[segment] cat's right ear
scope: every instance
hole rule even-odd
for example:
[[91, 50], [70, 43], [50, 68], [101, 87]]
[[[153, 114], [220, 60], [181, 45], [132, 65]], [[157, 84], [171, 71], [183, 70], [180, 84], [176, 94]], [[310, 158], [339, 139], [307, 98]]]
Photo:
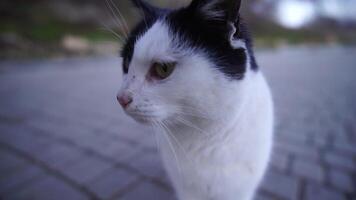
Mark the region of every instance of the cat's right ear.
[[191, 5], [190, 3], [189, 8], [202, 15], [209, 19], [222, 20], [232, 21], [236, 21], [238, 18], [242, 0], [192, 0]]
[[[189, 7], [191, 11], [198, 14], [204, 18], [204, 19], [209, 20], [214, 24], [214, 22], [221, 22], [216, 24], [220, 25], [219, 26], [223, 25], [225, 30], [227, 34], [226, 36], [230, 43], [232, 47], [237, 48], [241, 47], [240, 38], [240, 14], [241, 0], [193, 0]], [[224, 21], [226, 23], [220, 23]]]
[[149, 4], [144, 0], [131, 0], [135, 7], [139, 9], [144, 15], [143, 17], [152, 17], [157, 16], [157, 15], [160, 11], [160, 9], [153, 6]]

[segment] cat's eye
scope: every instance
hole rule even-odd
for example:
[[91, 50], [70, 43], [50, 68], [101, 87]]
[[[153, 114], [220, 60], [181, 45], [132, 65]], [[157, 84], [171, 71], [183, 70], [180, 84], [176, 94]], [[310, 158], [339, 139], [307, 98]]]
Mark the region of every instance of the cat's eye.
[[159, 63], [157, 62], [152, 65], [152, 76], [158, 79], [162, 79], [161, 80], [168, 78], [171, 75], [175, 68], [176, 64], [177, 63], [171, 62], [173, 63]]

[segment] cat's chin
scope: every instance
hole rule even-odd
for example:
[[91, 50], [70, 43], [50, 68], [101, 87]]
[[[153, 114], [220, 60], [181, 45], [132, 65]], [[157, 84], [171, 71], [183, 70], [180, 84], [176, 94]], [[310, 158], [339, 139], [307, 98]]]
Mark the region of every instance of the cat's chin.
[[137, 122], [144, 125], [151, 125], [155, 123], [157, 121], [159, 120], [155, 118], [157, 117], [147, 116], [138, 115], [127, 113], [129, 116]]
[[155, 121], [147, 118], [141, 118], [133, 117], [134, 120], [139, 123], [145, 125], [150, 125], [154, 123], [153, 121]]

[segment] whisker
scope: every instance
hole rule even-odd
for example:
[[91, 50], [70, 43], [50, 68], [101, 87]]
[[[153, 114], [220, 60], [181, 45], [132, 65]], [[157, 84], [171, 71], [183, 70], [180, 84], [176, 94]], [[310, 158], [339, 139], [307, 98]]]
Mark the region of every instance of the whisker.
[[[203, 119], [210, 120], [212, 121], [217, 119], [210, 118], [212, 117], [209, 114], [202, 110], [192, 106], [186, 105], [164, 105], [164, 107], [167, 107], [175, 111], [173, 112], [175, 113], [198, 118]], [[150, 96], [154, 96], [155, 99], [162, 102], [166, 101], [166, 98], [161, 97], [160, 95], [149, 91], [145, 91], [145, 93], [149, 94]], [[184, 98], [177, 95], [176, 95], [178, 99], [182, 99]], [[165, 104], [164, 102], [163, 104]]]
[[[123, 26], [120, 20], [116, 15], [111, 5], [108, 0], [105, 0], [107, 8], [111, 11], [110, 12], [113, 17], [113, 18], [117, 24], [120, 28], [123, 27]], [[126, 32], [124, 30], [123, 33], [126, 39], [128, 39], [128, 36]]]
[[[159, 127], [157, 127], [156, 123], [158, 122], [154, 121], [152, 122], [150, 127], [153, 129], [153, 133], [155, 137], [156, 145], [157, 150], [160, 150], [160, 142], [158, 138], [158, 134], [157, 131], [155, 131], [159, 129]], [[156, 130], [154, 130], [155, 128]]]
[[142, 17], [144, 21], [146, 28], [148, 28], [148, 25], [145, 13], [144, 12], [142, 7], [140, 6], [139, 5], [139, 10]]
[[183, 152], [185, 157], [189, 160], [188, 154], [187, 153], [185, 149], [174, 135], [170, 130], [168, 127], [168, 126], [169, 125], [165, 124], [169, 122], [164, 123], [166, 122], [162, 121], [162, 124], [166, 129], [169, 133], [172, 138], [173, 138], [176, 143], [181, 149]]
[[118, 39], [122, 42], [124, 42], [124, 39], [117, 33], [113, 30], [107, 27], [102, 27], [104, 28], [99, 28], [99, 30], [110, 32], [112, 34]]
[[124, 27], [125, 30], [126, 28], [126, 34], [129, 35], [129, 31], [128, 22], [127, 24], [126, 20], [122, 14], [122, 13], [118, 7], [113, 1], [114, 0], [110, 0], [111, 3], [116, 11], [119, 15], [119, 16], [121, 19], [123, 23]]
[[[187, 115], [199, 118], [210, 120], [215, 120], [208, 116], [208, 114], [196, 108], [188, 106], [182, 105], [168, 105], [168, 107], [174, 109], [177, 114], [180, 114]], [[198, 113], [191, 112], [194, 111]]]
[[208, 132], [196, 126], [190, 122], [178, 116], [177, 115], [176, 120], [182, 123], [188, 127], [195, 129], [206, 136], [210, 135], [209, 134]]
[[168, 131], [164, 125], [163, 127], [163, 124], [158, 122], [157, 125], [158, 125], [162, 128], [163, 132], [164, 130], [167, 131], [167, 134], [162, 133], [165, 137], [171, 149], [176, 161], [178, 172], [180, 176], [182, 176], [182, 172], [180, 164], [178, 158], [176, 151], [175, 152], [174, 147], [169, 137], [170, 133], [169, 134], [169, 129]]

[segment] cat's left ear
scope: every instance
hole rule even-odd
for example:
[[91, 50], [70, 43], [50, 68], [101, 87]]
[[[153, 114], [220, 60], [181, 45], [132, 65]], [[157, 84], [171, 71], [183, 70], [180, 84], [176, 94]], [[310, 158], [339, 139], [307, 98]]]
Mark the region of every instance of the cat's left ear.
[[224, 21], [227, 29], [228, 34], [228, 38], [233, 47], [237, 41], [240, 33], [240, 14], [241, 0], [193, 0], [189, 7], [202, 16], [208, 20], [217, 21]]

